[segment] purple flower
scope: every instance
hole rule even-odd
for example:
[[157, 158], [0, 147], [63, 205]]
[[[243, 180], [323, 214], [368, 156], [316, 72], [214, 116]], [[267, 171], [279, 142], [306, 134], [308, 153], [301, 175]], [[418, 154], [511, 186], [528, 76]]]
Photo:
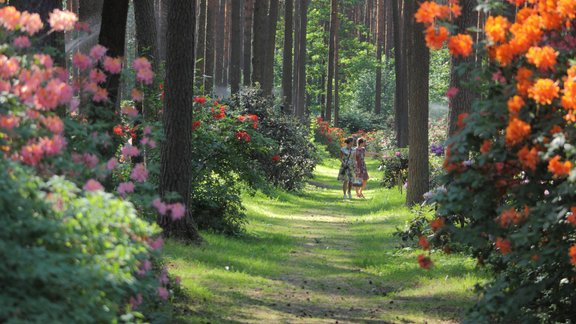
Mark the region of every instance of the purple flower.
[[430, 146], [430, 152], [437, 156], [443, 156], [444, 154], [444, 147], [442, 144], [438, 144], [434, 143]]
[[397, 157], [401, 157], [401, 152], [397, 151], [395, 153], [396, 158]]

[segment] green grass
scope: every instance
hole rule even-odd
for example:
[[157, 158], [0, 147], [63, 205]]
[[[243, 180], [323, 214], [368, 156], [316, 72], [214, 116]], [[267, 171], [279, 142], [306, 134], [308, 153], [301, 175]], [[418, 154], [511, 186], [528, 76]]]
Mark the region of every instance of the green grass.
[[249, 219], [246, 237], [235, 238], [203, 233], [207, 243], [201, 247], [187, 246], [171, 241], [167, 243], [165, 254], [172, 273], [181, 277], [188, 300], [179, 302], [183, 322], [242, 323], [300, 322], [304, 323], [365, 322], [458, 322], [465, 310], [474, 300], [473, 285], [483, 280], [482, 274], [475, 268], [473, 260], [457, 255], [432, 254], [436, 266], [428, 271], [419, 269], [415, 257], [422, 252], [415, 249], [398, 249], [398, 239], [392, 236], [396, 227], [403, 226], [412, 214], [403, 205], [405, 197], [395, 189], [389, 190], [378, 187], [379, 172], [375, 161], [369, 161], [368, 165], [372, 178], [365, 193], [368, 200], [343, 201], [339, 183], [336, 179], [339, 163], [332, 159], [326, 159], [316, 169], [314, 178], [302, 193], [296, 194], [277, 191], [272, 198], [260, 194], [243, 197]]

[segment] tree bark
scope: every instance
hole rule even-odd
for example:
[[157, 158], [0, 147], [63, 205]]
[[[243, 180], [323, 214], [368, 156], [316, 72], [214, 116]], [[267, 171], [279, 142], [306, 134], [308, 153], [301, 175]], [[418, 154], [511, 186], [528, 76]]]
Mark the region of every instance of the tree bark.
[[223, 84], [223, 71], [224, 49], [225, 17], [225, 0], [218, 0], [218, 6], [217, 17], [215, 25], [215, 54], [214, 81], [216, 89], [215, 92], [218, 96], [221, 96]]
[[377, 12], [377, 39], [376, 43], [377, 51], [376, 55], [377, 63], [375, 87], [375, 101], [374, 114], [381, 114], [382, 106], [382, 59], [385, 28], [384, 15], [384, 0], [377, 0], [376, 8]]
[[252, 58], [252, 36], [253, 26], [254, 4], [254, 0], [244, 0], [244, 25], [243, 54], [244, 58], [243, 73], [243, 85], [248, 86], [252, 84], [251, 70]]
[[295, 115], [304, 123], [306, 119], [305, 112], [306, 93], [305, 89], [306, 81], [305, 67], [306, 61], [306, 41], [307, 19], [307, 11], [309, 0], [303, 0], [301, 1], [296, 1], [295, 11], [296, 15], [295, 26], [294, 53], [294, 75], [293, 96], [292, 100], [294, 107]]
[[415, 2], [409, 1], [406, 4], [406, 12], [405, 19], [410, 22], [409, 36], [413, 40], [408, 43], [406, 55], [408, 62], [409, 72], [408, 76], [410, 97], [408, 101], [409, 111], [409, 141], [408, 184], [406, 202], [408, 206], [421, 203], [424, 199], [423, 196], [429, 189], [428, 131], [429, 101], [429, 52], [424, 40], [424, 28], [422, 24], [417, 24], [413, 18], [416, 8]]
[[241, 13], [242, 3], [238, 0], [232, 0], [231, 9], [231, 37], [230, 74], [231, 94], [233, 95], [238, 93], [240, 89], [241, 67], [241, 53], [242, 49], [241, 26]]
[[156, 8], [157, 12], [157, 22], [158, 44], [158, 50], [159, 58], [161, 62], [165, 61], [166, 57], [166, 39], [168, 14], [167, 9], [168, 8], [167, 3], [168, 0], [157, 0]]
[[187, 211], [184, 217], [179, 220], [174, 220], [168, 215], [159, 215], [158, 222], [163, 229], [166, 236], [189, 241], [197, 241], [201, 239], [196, 224], [191, 213], [190, 196], [192, 173], [192, 126], [193, 89], [194, 65], [189, 63], [194, 61], [195, 0], [188, 1], [168, 0], [168, 11], [170, 18], [167, 23], [167, 32], [166, 43], [167, 47], [164, 109], [163, 118], [165, 137], [161, 150], [161, 159], [160, 182], [159, 188], [161, 197], [165, 197], [172, 192], [179, 194], [181, 201], [185, 206]]
[[329, 40], [328, 63], [327, 72], [326, 95], [325, 116], [325, 120], [330, 123], [332, 122], [332, 108], [333, 92], [334, 66], [335, 39], [337, 22], [338, 4], [337, 0], [331, 0], [331, 14], [330, 21]]
[[[225, 88], [225, 94], [227, 91], [227, 87], [229, 83], [230, 54], [231, 20], [231, 0], [225, 0], [225, 21], [224, 44], [224, 50], [223, 71], [222, 82]], [[240, 1], [242, 0], [235, 0]]]
[[218, 5], [219, 0], [207, 0], [206, 28], [205, 49], [204, 57], [205, 61], [204, 68], [205, 73], [204, 78], [204, 90], [205, 94], [211, 95], [212, 93], [214, 82], [214, 64], [215, 56], [214, 45], [215, 47], [214, 39], [214, 35], [216, 24], [216, 16]]
[[339, 128], [339, 66], [338, 68], [339, 60], [339, 43], [338, 45], [339, 21], [337, 15], [335, 20], [336, 30], [334, 36], [334, 126]]
[[275, 55], [276, 35], [278, 16], [278, 0], [270, 0], [269, 7], [269, 12], [268, 16], [266, 20], [268, 25], [267, 30], [267, 36], [265, 54], [265, 65], [264, 76], [263, 93], [268, 96], [272, 94], [273, 87], [274, 83], [274, 63]]
[[[466, 58], [451, 56], [450, 87], [455, 88], [459, 90], [455, 96], [450, 99], [449, 108], [449, 123], [448, 136], [452, 136], [457, 133], [458, 129], [457, 125], [458, 121], [458, 116], [463, 113], [467, 113], [471, 111], [473, 101], [477, 98], [477, 94], [466, 86], [463, 86], [463, 83], [469, 81], [471, 77], [470, 68], [464, 70], [458, 71], [456, 67], [462, 64], [465, 64], [470, 66], [475, 64], [476, 59], [475, 55], [471, 55]], [[470, 27], [478, 25], [478, 16], [474, 9], [476, 4], [476, 0], [462, 0], [460, 3], [462, 7], [462, 15], [455, 20], [459, 30], [463, 31]]]
[[206, 37], [206, 20], [207, 0], [200, 0], [199, 7], [199, 17], [197, 25], [197, 35], [195, 53], [195, 66], [196, 64], [195, 73], [195, 82], [197, 89], [202, 88], [204, 77], [205, 72], [204, 68], [205, 60], [204, 51], [205, 53]]
[[157, 34], [154, 11], [154, 0], [138, 0], [134, 2], [134, 8], [136, 27], [136, 36], [138, 47], [138, 54], [141, 56], [147, 56], [157, 67], [159, 64], [158, 48], [157, 39]]
[[252, 82], [254, 85], [259, 84], [263, 90], [265, 80], [266, 41], [267, 42], [269, 33], [267, 20], [268, 16], [268, 0], [260, 0], [255, 2], [253, 24], [252, 65]]
[[284, 108], [285, 111], [291, 111], [292, 101], [291, 102], [292, 86], [292, 78], [293, 48], [293, 22], [294, 4], [294, 0], [285, 0], [285, 7], [284, 46], [283, 55], [283, 64], [282, 87], [282, 96]]
[[41, 19], [44, 24], [44, 28], [40, 31], [38, 35], [43, 36], [37, 46], [39, 50], [43, 50], [47, 47], [51, 47], [57, 49], [56, 53], [51, 56], [54, 60], [57, 66], [65, 67], [65, 62], [64, 49], [65, 45], [64, 40], [64, 33], [60, 32], [51, 33], [47, 35], [50, 29], [50, 26], [48, 22], [49, 14], [55, 9], [62, 9], [62, 1], [56, 0], [38, 0], [34, 1], [28, 0], [11, 0], [10, 5], [15, 7], [19, 11], [27, 11], [31, 13], [38, 13]]
[[410, 22], [410, 19], [404, 19], [403, 9], [407, 1], [403, 0], [399, 0], [393, 7], [395, 54], [395, 65], [396, 81], [395, 100], [394, 104], [395, 110], [395, 121], [397, 146], [404, 149], [408, 144], [408, 137], [409, 133], [408, 124], [408, 110], [407, 87], [407, 67], [405, 46], [407, 38], [405, 34], [407, 34], [406, 21]]

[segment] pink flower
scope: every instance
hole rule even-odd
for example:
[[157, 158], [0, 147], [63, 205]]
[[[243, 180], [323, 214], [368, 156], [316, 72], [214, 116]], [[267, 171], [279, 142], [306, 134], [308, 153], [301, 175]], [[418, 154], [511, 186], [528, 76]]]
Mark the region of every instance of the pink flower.
[[26, 48], [31, 46], [31, 43], [28, 37], [26, 36], [19, 36], [14, 39], [13, 42], [14, 47], [21, 49]]
[[157, 198], [152, 201], [152, 206], [157, 210], [160, 215], [165, 215], [167, 211], [167, 207], [165, 203], [164, 203], [158, 198]]
[[164, 268], [161, 272], [159, 279], [159, 283], [164, 286], [168, 284], [169, 282], [169, 280], [167, 272]]
[[83, 88], [86, 92], [94, 94], [98, 91], [99, 87], [97, 83], [95, 82], [87, 82], [83, 84]]
[[54, 156], [60, 153], [65, 146], [66, 146], [66, 142], [65, 138], [60, 135], [56, 135], [51, 139], [44, 137], [39, 140], [39, 144], [44, 152], [46, 156]]
[[10, 130], [19, 125], [20, 119], [19, 117], [12, 115], [1, 115], [0, 113], [0, 128], [7, 129], [5, 130]]
[[97, 180], [91, 179], [87, 181], [83, 188], [85, 191], [92, 192], [102, 190], [104, 190], [104, 188]]
[[73, 30], [78, 19], [76, 15], [72, 12], [65, 10], [56, 9], [49, 14], [49, 23], [53, 31], [69, 31]]
[[131, 91], [132, 100], [136, 102], [141, 102], [143, 99], [143, 93], [139, 90], [135, 88]]
[[167, 300], [169, 296], [169, 293], [167, 289], [163, 287], [158, 287], [157, 292], [158, 296], [163, 300]]
[[76, 22], [74, 26], [74, 29], [77, 31], [83, 31], [87, 33], [91, 33], [91, 31], [89, 23], [83, 22]]
[[138, 163], [133, 169], [130, 178], [138, 182], [144, 182], [147, 180], [148, 176], [148, 172], [144, 164], [142, 163]]
[[138, 275], [143, 276], [152, 268], [152, 265], [150, 261], [147, 259], [140, 263], [139, 268], [137, 272]]
[[120, 183], [117, 190], [120, 195], [123, 196], [128, 193], [130, 193], [134, 192], [134, 183], [132, 182], [123, 182], [125, 183]]
[[106, 166], [107, 170], [111, 171], [111, 170], [115, 169], [118, 164], [118, 160], [116, 158], [112, 158], [107, 162]]
[[456, 96], [459, 91], [459, 89], [455, 87], [451, 87], [447, 90], [446, 94], [446, 98], [447, 97], [450, 99]]
[[128, 116], [134, 118], [138, 117], [139, 113], [137, 109], [136, 109], [132, 106], [124, 106], [121, 110], [121, 114], [127, 115]]
[[143, 134], [146, 136], [151, 134], [152, 130], [150, 126], [146, 126], [145, 128], [144, 126]]
[[60, 104], [64, 104], [69, 103], [72, 98], [73, 93], [73, 89], [66, 83], [58, 79], [51, 79], [48, 83], [44, 88], [40, 88], [36, 93], [35, 102], [34, 102], [37, 109], [42, 110], [51, 110], [55, 108]]
[[137, 71], [136, 80], [142, 82], [145, 84], [149, 85], [151, 84], [153, 80], [154, 74], [152, 71], [153, 70], [145, 69]]
[[142, 70], [147, 69], [145, 70], [150, 70], [152, 67], [151, 63], [144, 57], [138, 57], [140, 58], [136, 58], [133, 63], [133, 68], [136, 70]]
[[108, 93], [107, 89], [98, 87], [92, 99], [95, 102], [104, 102], [108, 100]]
[[90, 80], [98, 84], [103, 83], [106, 81], [106, 75], [99, 69], [92, 69], [90, 72], [89, 76]]
[[34, 60], [39, 62], [37, 63], [41, 65], [48, 69], [52, 68], [53, 64], [53, 60], [49, 55], [43, 54], [35, 54], [34, 56]]
[[[149, 240], [149, 245], [152, 250], [158, 250], [162, 248], [164, 243], [163, 239], [160, 235], [157, 239], [153, 240]], [[159, 199], [158, 200], [159, 202]]]
[[19, 62], [15, 57], [9, 58], [4, 55], [0, 55], [0, 77], [5, 79], [9, 79], [13, 76], [20, 70], [20, 66]]
[[98, 164], [99, 163], [99, 159], [96, 155], [89, 153], [85, 153], [82, 155], [82, 159], [87, 168], [91, 169], [95, 168]]
[[136, 310], [137, 309], [140, 304], [141, 306], [142, 300], [142, 296], [139, 292], [136, 296], [137, 297], [130, 297], [129, 301], [132, 310]]
[[123, 156], [127, 158], [130, 157], [134, 157], [140, 155], [140, 152], [138, 148], [131, 145], [126, 145], [122, 147], [121, 152]]
[[24, 163], [28, 165], [35, 166], [39, 163], [43, 156], [43, 149], [41, 145], [34, 143], [22, 147], [20, 154]]
[[121, 60], [120, 58], [113, 58], [106, 56], [103, 63], [103, 66], [106, 71], [112, 74], [116, 74], [120, 73], [122, 69], [122, 65]]
[[33, 13], [31, 14], [25, 11], [21, 14], [20, 21], [21, 30], [27, 33], [32, 36], [42, 29], [44, 26], [39, 15], [37, 13]]
[[70, 112], [75, 112], [79, 106], [80, 102], [81, 101], [77, 98], [72, 98], [70, 102]]
[[92, 65], [92, 61], [88, 55], [85, 55], [79, 52], [76, 52], [72, 57], [72, 65], [73, 65], [83, 71], [89, 69]]
[[42, 122], [46, 128], [55, 134], [60, 134], [63, 132], [64, 128], [64, 124], [61, 119], [57, 116], [52, 116], [48, 117], [44, 117], [42, 118]]
[[21, 14], [16, 8], [12, 6], [10, 6], [6, 7], [0, 8], [0, 23], [8, 30], [14, 30], [19, 23], [20, 21]]
[[90, 57], [97, 61], [104, 57], [107, 51], [107, 48], [99, 44], [96, 44], [90, 51]]
[[181, 278], [180, 276], [176, 276], [174, 280], [176, 285], [178, 285], [178, 287], [181, 283]]
[[182, 218], [185, 214], [186, 209], [184, 205], [180, 203], [176, 203], [168, 206], [168, 207], [171, 211], [171, 215], [173, 220], [177, 220]]

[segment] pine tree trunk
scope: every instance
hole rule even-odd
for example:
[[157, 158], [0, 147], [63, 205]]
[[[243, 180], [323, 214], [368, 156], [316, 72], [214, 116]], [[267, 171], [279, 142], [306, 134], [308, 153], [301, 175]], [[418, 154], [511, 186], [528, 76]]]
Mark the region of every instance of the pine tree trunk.
[[337, 21], [338, 5], [337, 0], [331, 0], [331, 16], [330, 20], [329, 41], [328, 59], [326, 93], [326, 98], [325, 113], [326, 115], [325, 120], [330, 123], [332, 122], [332, 109], [333, 91], [334, 69], [334, 62], [335, 40], [336, 29]]
[[223, 71], [224, 49], [224, 41], [225, 25], [224, 21], [225, 17], [225, 0], [218, 0], [218, 7], [216, 19], [215, 32], [215, 68], [214, 72], [215, 92], [218, 97], [222, 97], [223, 79]]
[[159, 215], [158, 222], [163, 229], [166, 236], [184, 240], [197, 242], [201, 239], [196, 224], [191, 213], [190, 196], [192, 174], [192, 123], [193, 89], [194, 65], [189, 63], [194, 61], [195, 0], [188, 1], [168, 0], [168, 13], [171, 18], [167, 23], [167, 32], [166, 43], [167, 47], [164, 112], [163, 119], [165, 138], [162, 144], [161, 157], [160, 183], [159, 188], [161, 197], [166, 197], [170, 192], [178, 193], [187, 210], [185, 217], [179, 220], [172, 220], [169, 215]]
[[[225, 0], [225, 22], [224, 45], [224, 49], [223, 72], [223, 85], [225, 88], [225, 94], [227, 91], [227, 87], [229, 83], [230, 54], [230, 50], [231, 22], [231, 0]], [[235, 0], [240, 1], [242, 0]]]
[[158, 44], [158, 50], [159, 58], [161, 62], [165, 61], [166, 57], [166, 40], [168, 13], [167, 8], [168, 10], [167, 1], [169, 0], [158, 0], [157, 5], [157, 22]]
[[258, 83], [263, 90], [266, 81], [265, 77], [266, 61], [266, 47], [269, 33], [267, 20], [268, 16], [268, 0], [260, 0], [255, 2], [253, 24], [252, 63], [252, 82], [255, 86]]
[[243, 54], [244, 58], [243, 71], [243, 86], [250, 86], [252, 83], [251, 67], [252, 61], [252, 42], [253, 38], [252, 36], [253, 26], [254, 4], [254, 0], [244, 0], [244, 25]]
[[[414, 19], [405, 19], [410, 21], [409, 37], [413, 40], [408, 43], [406, 55], [408, 62], [409, 72], [408, 76], [409, 80], [409, 91], [410, 95], [408, 103], [409, 107], [409, 143], [408, 182], [406, 202], [408, 206], [421, 203], [424, 199], [423, 196], [429, 189], [428, 131], [429, 101], [429, 52], [424, 40], [424, 28], [422, 24], [417, 24]], [[412, 17], [416, 10], [416, 3], [408, 1], [406, 4], [406, 13], [405, 18]]]
[[403, 9], [404, 5], [407, 1], [403, 0], [399, 0], [393, 7], [394, 32], [395, 64], [396, 81], [395, 100], [394, 104], [395, 110], [395, 121], [397, 146], [404, 149], [408, 144], [408, 109], [407, 86], [407, 67], [405, 45], [406, 35], [406, 20], [411, 21], [403, 18]]
[[202, 88], [204, 77], [205, 72], [204, 68], [205, 58], [204, 56], [206, 39], [206, 20], [207, 0], [200, 0], [199, 5], [199, 17], [197, 25], [197, 36], [195, 52], [195, 84], [197, 89]]
[[204, 90], [205, 94], [211, 95], [213, 90], [214, 80], [214, 65], [215, 55], [214, 48], [215, 44], [214, 42], [215, 38], [214, 36], [216, 24], [216, 15], [218, 8], [218, 4], [219, 0], [207, 0], [206, 29], [205, 50], [204, 57], [205, 61], [204, 68], [205, 73], [204, 80]]
[[230, 56], [230, 74], [231, 94], [233, 95], [238, 93], [240, 89], [241, 67], [242, 35], [241, 24], [242, 26], [241, 17], [241, 13], [242, 5], [241, 1], [236, 0], [232, 0], [231, 7], [231, 40], [230, 49], [231, 47]]
[[266, 44], [265, 59], [264, 81], [263, 88], [264, 95], [271, 95], [272, 93], [274, 82], [274, 64], [275, 54], [276, 36], [278, 16], [278, 0], [270, 0], [269, 10], [269, 14], [267, 20], [268, 26], [267, 28], [268, 32]]
[[338, 68], [339, 60], [338, 54], [339, 50], [338, 44], [339, 28], [339, 20], [336, 12], [335, 26], [334, 41], [334, 126], [339, 128], [339, 66]]
[[301, 1], [296, 1], [295, 11], [296, 17], [295, 23], [294, 68], [294, 76], [293, 97], [292, 101], [294, 106], [295, 115], [304, 123], [306, 120], [305, 112], [306, 94], [305, 88], [306, 82], [305, 66], [306, 62], [306, 42], [307, 20], [307, 11], [309, 0], [303, 0]]
[[[469, 57], [463, 58], [451, 56], [450, 87], [455, 88], [459, 90], [455, 96], [450, 99], [449, 110], [449, 123], [448, 136], [452, 136], [457, 133], [458, 129], [457, 125], [458, 121], [458, 116], [463, 113], [467, 113], [471, 111], [473, 101], [477, 98], [477, 94], [461, 84], [470, 80], [471, 76], [470, 69], [466, 69], [463, 74], [458, 73], [456, 67], [462, 64], [470, 65], [471, 66], [475, 64], [476, 59], [475, 55], [470, 55]], [[465, 31], [469, 27], [478, 25], [478, 14], [474, 11], [476, 0], [462, 0], [460, 3], [462, 7], [462, 15], [456, 19], [456, 24], [461, 32]]]
[[292, 74], [293, 52], [293, 22], [294, 4], [294, 0], [286, 0], [285, 3], [284, 49], [283, 50], [283, 65], [282, 88], [282, 96], [284, 108], [284, 111], [292, 111], [292, 103], [291, 99], [292, 89]]
[[136, 27], [136, 36], [138, 47], [138, 55], [147, 57], [158, 66], [159, 64], [157, 37], [154, 9], [154, 0], [139, 0], [134, 2], [134, 7]]
[[374, 114], [381, 114], [382, 106], [382, 59], [385, 28], [384, 15], [384, 0], [377, 0], [377, 41], [377, 50], [376, 57], [378, 65], [376, 71], [375, 94], [375, 101]]

